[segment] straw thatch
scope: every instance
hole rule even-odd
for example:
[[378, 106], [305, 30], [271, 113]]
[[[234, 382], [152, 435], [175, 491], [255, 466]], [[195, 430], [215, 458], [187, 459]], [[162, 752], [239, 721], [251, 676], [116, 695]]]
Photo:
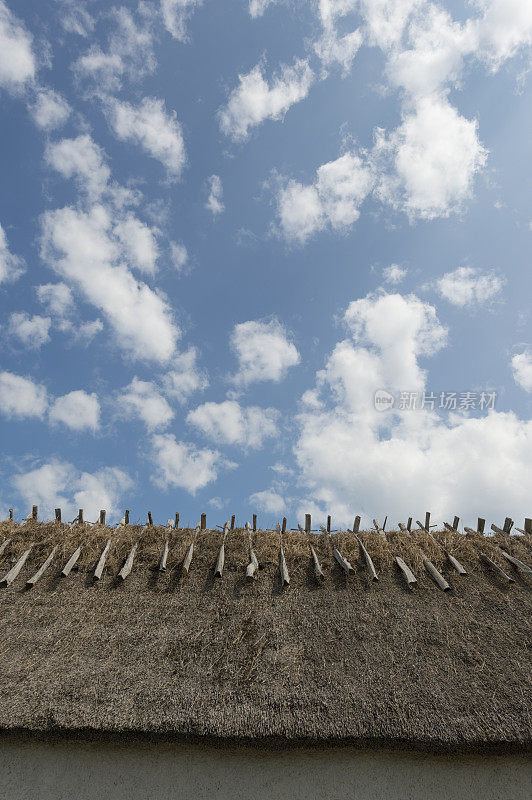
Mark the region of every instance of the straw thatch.
[[[336, 534], [334, 543], [355, 568], [354, 574], [345, 574], [332, 557], [332, 542], [324, 533], [311, 539], [326, 580], [317, 583], [307, 537], [301, 533], [286, 533], [282, 542], [291, 584], [283, 589], [279, 572], [279, 537], [265, 531], [253, 534], [253, 548], [260, 565], [255, 581], [246, 581], [250, 539], [244, 530], [231, 531], [225, 541], [225, 563], [222, 579], [214, 580], [213, 569], [221, 542], [220, 532], [203, 531], [198, 535], [189, 574], [182, 577], [180, 567], [195, 532], [131, 526], [119, 528], [5, 523], [0, 526], [0, 542], [13, 537], [0, 558], [0, 579], [32, 542], [35, 546], [15, 583], [0, 590], [1, 645], [0, 730], [40, 735], [139, 736], [158, 738], [202, 738], [221, 741], [250, 740], [256, 743], [378, 744], [439, 750], [524, 750], [532, 743], [530, 709], [530, 585], [500, 554], [498, 540], [443, 532], [433, 534], [467, 568], [468, 576], [459, 576], [447, 561], [444, 551], [424, 533], [360, 533], [380, 578], [373, 583], [353, 533]], [[504, 537], [504, 548], [527, 564], [532, 561], [531, 537]], [[423, 553], [440, 570], [452, 588], [444, 595], [423, 568]], [[516, 579], [514, 584], [505, 584], [479, 560], [482, 551]], [[414, 589], [407, 587], [393, 559], [399, 554], [419, 578]], [[24, 586], [56, 545], [54, 561], [32, 589]], [[121, 583], [116, 577], [133, 545], [139, 541], [131, 574]], [[112, 540], [101, 581], [93, 582], [93, 571], [109, 536]], [[73, 572], [65, 579], [60, 572], [79, 544], [83, 550]], [[158, 570], [166, 538], [170, 541], [165, 573]]]

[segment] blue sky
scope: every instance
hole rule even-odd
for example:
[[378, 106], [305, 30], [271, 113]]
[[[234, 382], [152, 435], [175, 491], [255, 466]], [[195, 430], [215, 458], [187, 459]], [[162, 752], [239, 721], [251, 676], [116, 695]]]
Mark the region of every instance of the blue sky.
[[[163, 0], [159, 3], [0, 0], [0, 288], [1, 316], [0, 421], [3, 447], [0, 516], [11, 506], [23, 517], [35, 501], [46, 518], [59, 504], [70, 519], [81, 505], [89, 519], [102, 507], [115, 520], [129, 507], [133, 519], [144, 519], [148, 507], [160, 521], [179, 511], [183, 523], [195, 523], [203, 510], [214, 525], [235, 512], [241, 523], [255, 512], [266, 526], [286, 515], [293, 527], [306, 510], [344, 525], [356, 514], [404, 519], [429, 509], [439, 521], [458, 513], [468, 524], [479, 514], [495, 520], [530, 515], [532, 351], [530, 324], [532, 210], [530, 206], [531, 121], [529, 81], [532, 7], [520, 0], [437, 3], [424, 0]], [[375, 410], [377, 390], [391, 393], [393, 407]]]

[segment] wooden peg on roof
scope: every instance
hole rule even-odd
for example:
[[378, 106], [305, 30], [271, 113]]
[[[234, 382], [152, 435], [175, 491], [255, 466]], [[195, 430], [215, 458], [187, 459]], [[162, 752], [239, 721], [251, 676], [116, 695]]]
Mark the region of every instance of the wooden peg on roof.
[[524, 529], [527, 534], [532, 534], [532, 518], [525, 518], [524, 525]]
[[532, 574], [532, 570], [529, 566], [518, 559], [512, 556], [503, 549], [501, 547], [501, 552], [505, 559], [508, 561], [521, 572], [527, 574]]
[[106, 560], [110, 547], [111, 543], [111, 539], [109, 539], [106, 544], [101, 554], [94, 572], [94, 580], [98, 581], [101, 579], [105, 565]]
[[206, 530], [207, 524], [207, 515], [206, 513], [202, 513], [201, 516], [201, 521], [200, 526], [201, 524], [201, 530]]
[[61, 508], [56, 508], [55, 511], [55, 518], [56, 522], [61, 522]]
[[506, 533], [510, 534], [512, 528], [514, 524], [514, 522], [510, 517], [506, 517], [504, 522], [503, 529]]
[[406, 526], [408, 531], [410, 532], [411, 530], [412, 521], [412, 517], [409, 517], [407, 521], [407, 526]]
[[374, 566], [373, 562], [369, 553], [356, 533], [355, 536], [359, 544], [360, 550], [364, 558], [368, 571], [370, 574], [372, 581], [378, 581], [378, 576]]
[[9, 520], [12, 521], [13, 521], [14, 517], [14, 512], [13, 508], [10, 508], [9, 511]]
[[179, 512], [176, 512], [175, 515], [174, 528], [176, 531], [179, 527]]
[[148, 524], [149, 526], [153, 526], [153, 522], [152, 513], [149, 509], [148, 514]]
[[305, 514], [305, 531], [310, 534], [311, 528], [311, 514]]
[[495, 524], [491, 524], [491, 529], [493, 532], [498, 534], [507, 535], [507, 531], [506, 531], [502, 529], [496, 525]]
[[331, 531], [331, 517], [329, 514], [327, 517], [327, 532], [330, 533]]
[[52, 561], [57, 550], [57, 546], [55, 546], [45, 561], [39, 569], [31, 578], [27, 580], [26, 585], [29, 589], [30, 588], [35, 585], [42, 576]]
[[100, 510], [99, 519], [99, 524], [101, 525], [105, 525], [106, 515], [106, 511], [104, 510]]
[[459, 520], [460, 520], [459, 516], [455, 516], [453, 522], [453, 529], [457, 531], [458, 531]]
[[355, 534], [359, 532], [361, 520], [361, 517], [357, 515], [354, 520], [353, 527], [353, 531]]
[[249, 562], [246, 568], [246, 578], [248, 582], [254, 580], [256, 572], [259, 568], [259, 564], [253, 549], [252, 539], [251, 532], [251, 527], [248, 520], [245, 524], [245, 529], [248, 535], [249, 549]]
[[397, 565], [401, 571], [408, 585], [412, 585], [417, 583], [417, 579], [413, 573], [403, 559], [397, 556], [396, 555], [395, 560]]
[[35, 521], [37, 521], [38, 515], [38, 507], [37, 505], [33, 505], [32, 510], [32, 519]]
[[482, 534], [484, 533], [485, 525], [485, 519], [478, 517], [477, 524], [477, 532]]
[[287, 518], [285, 517], [283, 517], [282, 524], [282, 533], [284, 534], [286, 531], [287, 522]]
[[430, 529], [430, 524], [431, 512], [426, 512], [425, 517], [425, 530], [429, 531]]
[[128, 509], [125, 510], [124, 520], [124, 524], [127, 525], [129, 524], [129, 520], [130, 510]]
[[169, 549], [169, 542], [166, 538], [163, 551], [159, 564], [159, 572], [165, 572], [167, 567], [167, 560]]
[[253, 514], [253, 532], [256, 532], [257, 528], [257, 514]]
[[398, 526], [400, 531], [403, 532], [407, 532], [408, 534], [408, 531], [404, 523], [400, 522], [399, 521]]
[[127, 558], [122, 568], [119, 573], [118, 577], [123, 581], [128, 577], [132, 570], [135, 556], [138, 546], [137, 542], [132, 548], [129, 553]]
[[15, 564], [8, 572], [3, 578], [0, 582], [0, 586], [1, 585], [9, 586], [16, 578], [20, 572], [23, 566], [31, 552], [33, 545], [31, 545], [22, 555]]
[[81, 554], [82, 549], [80, 545], [75, 551], [71, 557], [67, 562], [61, 573], [62, 576], [67, 577], [70, 573], [76, 564]]
[[235, 515], [232, 515], [231, 520], [230, 526], [230, 530], [234, 530], [235, 524], [235, 519], [236, 519]]
[[488, 567], [499, 575], [505, 582], [510, 583], [515, 583], [515, 580], [509, 576], [494, 562], [485, 554], [481, 552], [480, 558]]

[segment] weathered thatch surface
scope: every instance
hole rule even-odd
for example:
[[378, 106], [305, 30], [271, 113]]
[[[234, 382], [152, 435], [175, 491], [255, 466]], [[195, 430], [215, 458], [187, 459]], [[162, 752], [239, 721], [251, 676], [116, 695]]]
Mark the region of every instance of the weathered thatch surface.
[[[0, 730], [46, 734], [122, 735], [252, 741], [259, 743], [377, 744], [441, 750], [525, 750], [532, 742], [530, 707], [530, 584], [501, 557], [496, 538], [435, 533], [470, 573], [462, 578], [446, 562], [444, 553], [421, 531], [412, 534], [390, 533], [386, 542], [374, 532], [360, 534], [380, 576], [378, 583], [371, 583], [352, 533], [335, 535], [334, 542], [357, 569], [347, 577], [333, 560], [330, 541], [323, 534], [312, 538], [326, 581], [316, 585], [306, 537], [299, 533], [286, 534], [283, 544], [292, 586], [282, 591], [278, 567], [279, 539], [272, 533], [254, 533], [254, 549], [261, 566], [256, 582], [244, 582], [249, 543], [243, 530], [227, 536], [224, 575], [215, 581], [212, 570], [221, 540], [219, 531], [200, 532], [189, 576], [181, 578], [180, 566], [194, 531], [131, 527], [114, 530], [101, 527], [3, 523], [0, 527], [0, 545], [10, 534], [13, 540], [0, 557], [0, 579], [32, 541], [33, 551], [14, 585], [0, 590], [1, 645]], [[422, 568], [419, 545], [452, 585], [450, 593], [440, 591]], [[532, 562], [532, 537], [504, 537], [506, 549], [526, 563]], [[53, 563], [34, 588], [27, 590], [24, 583], [38, 569], [55, 543], [60, 545]], [[91, 575], [108, 536], [114, 539], [102, 581], [95, 584]], [[123, 584], [115, 579], [131, 546], [141, 539], [132, 573]], [[479, 561], [482, 550], [516, 580], [509, 587]], [[393, 559], [400, 554], [420, 581], [412, 590], [406, 587]], [[84, 546], [78, 571], [61, 579], [61, 569], [80, 542]], [[167, 536], [171, 539], [167, 572], [155, 571]]]

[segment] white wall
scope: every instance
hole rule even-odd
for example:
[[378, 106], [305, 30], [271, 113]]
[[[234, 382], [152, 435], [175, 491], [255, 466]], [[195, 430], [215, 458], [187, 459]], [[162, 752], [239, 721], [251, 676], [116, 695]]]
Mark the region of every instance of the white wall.
[[435, 800], [530, 800], [532, 780], [532, 759], [524, 757], [431, 757], [401, 753], [342, 750], [307, 750], [282, 754], [266, 751], [214, 749], [197, 746], [84, 744], [63, 742], [54, 744], [0, 738], [0, 797], [12, 800], [87, 800], [91, 798], [110, 800], [152, 800], [182, 800], [248, 800], [274, 798], [285, 800], [344, 800]]

